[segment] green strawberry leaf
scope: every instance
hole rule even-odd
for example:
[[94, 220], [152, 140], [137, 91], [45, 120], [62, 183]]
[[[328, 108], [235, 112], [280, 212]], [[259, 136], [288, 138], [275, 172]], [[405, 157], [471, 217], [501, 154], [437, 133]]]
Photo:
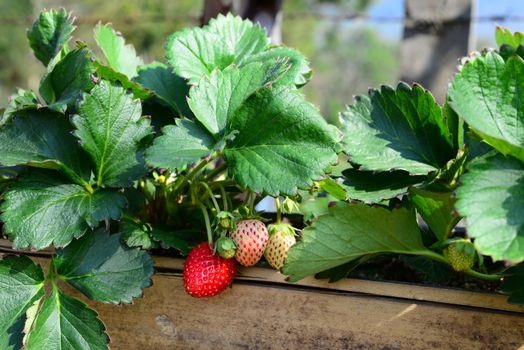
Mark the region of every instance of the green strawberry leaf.
[[190, 90], [188, 103], [195, 116], [206, 128], [210, 133], [218, 138], [222, 137], [231, 118], [245, 101], [258, 90], [265, 86], [269, 85], [276, 80], [282, 75], [286, 68], [284, 62], [278, 61], [279, 62], [259, 63], [253, 63], [239, 69], [234, 66], [226, 68], [224, 71], [214, 70], [210, 76], [206, 76], [200, 81], [198, 86], [194, 87]]
[[345, 188], [337, 181], [329, 177], [319, 182], [319, 185], [321, 189], [338, 200], [343, 201], [347, 199], [347, 192]]
[[176, 111], [179, 117], [183, 116], [190, 117], [193, 115], [189, 107], [186, 98], [189, 92], [189, 87], [186, 80], [177, 75], [167, 66], [161, 63], [155, 63], [157, 62], [145, 65], [138, 68], [138, 75], [134, 80], [143, 87], [153, 92], [162, 102]]
[[27, 90], [19, 89], [16, 94], [11, 95], [9, 98], [9, 103], [0, 119], [0, 127], [10, 121], [13, 115], [17, 112], [21, 111], [34, 110], [38, 109], [42, 106], [37, 96], [32, 90]]
[[275, 84], [276, 86], [288, 84], [289, 85], [293, 84], [300, 87], [306, 84], [312, 76], [312, 70], [306, 57], [301, 53], [294, 49], [286, 47], [281, 46], [277, 47], [274, 47], [249, 57], [244, 60], [243, 65], [246, 65], [253, 62], [259, 62], [263, 63], [277, 59], [284, 59], [290, 67], [281, 78]]
[[27, 33], [29, 43], [37, 59], [41, 61], [46, 66], [58, 54], [64, 45], [66, 45], [71, 38], [72, 33], [75, 28], [70, 14], [63, 9], [57, 10], [53, 10], [47, 11], [45, 10], [40, 13], [39, 17], [33, 24], [31, 29]]
[[506, 271], [506, 275], [500, 288], [501, 292], [509, 294], [508, 302], [510, 303], [519, 305], [524, 307], [524, 263], [521, 263], [512, 267]]
[[4, 229], [17, 248], [28, 248], [43, 249], [53, 244], [57, 246], [64, 246], [70, 243], [72, 239], [82, 236], [89, 227], [94, 227], [101, 221], [107, 219], [118, 219], [126, 202], [125, 198], [120, 192], [105, 190], [100, 190], [94, 193], [87, 192], [84, 187], [62, 181], [54, 172], [36, 172], [21, 176], [18, 182], [13, 185], [4, 195], [4, 201], [0, 207], [0, 221], [4, 221]]
[[143, 65], [143, 60], [135, 54], [136, 52], [133, 46], [129, 44], [125, 44], [125, 39], [112, 28], [111, 24], [104, 24], [99, 23], [94, 30], [94, 38], [104, 54], [108, 65], [116, 71], [125, 75], [130, 79], [137, 76], [137, 67]]
[[146, 154], [147, 163], [155, 167], [162, 168], [180, 169], [203, 158], [211, 153], [216, 142], [213, 137], [200, 124], [187, 119], [176, 119], [176, 125], [169, 125], [163, 128], [163, 135], [158, 137], [154, 140], [153, 145], [147, 149]]
[[225, 68], [234, 62], [234, 57], [223, 40], [218, 34], [212, 33], [205, 29], [196, 27], [177, 32], [170, 36], [165, 46], [166, 52], [166, 57], [169, 63], [174, 69], [175, 73], [179, 76], [189, 80], [190, 83], [195, 84], [200, 80], [202, 76], [207, 75], [215, 68], [221, 69]]
[[217, 34], [224, 42], [229, 52], [234, 55], [236, 65], [242, 64], [245, 58], [263, 51], [269, 44], [269, 39], [265, 30], [258, 23], [254, 24], [248, 20], [244, 20], [238, 16], [234, 16], [230, 13], [225, 16], [220, 14], [209, 22], [207, 29], [211, 33]]
[[468, 172], [461, 177], [462, 184], [458, 189], [456, 194], [457, 198], [456, 208], [460, 214], [466, 218], [468, 236], [475, 238], [474, 242], [478, 251], [485, 255], [489, 255], [495, 260], [509, 260], [518, 262], [524, 260], [524, 200], [524, 164], [512, 158], [506, 158], [500, 155], [484, 159], [479, 159], [469, 164]]
[[153, 97], [153, 93], [146, 88], [142, 86], [136, 82], [131, 80], [125, 75], [116, 71], [112, 68], [104, 65], [97, 61], [96, 60], [93, 64], [96, 69], [97, 76], [102, 79], [106, 80], [110, 82], [115, 83], [115, 85], [121, 85], [124, 89], [128, 89], [132, 92], [134, 97], [140, 99], [145, 100], [149, 99]]
[[321, 177], [328, 166], [336, 161], [336, 143], [334, 130], [329, 126], [315, 108], [311, 105], [296, 91], [287, 86], [273, 89], [264, 88], [249, 98], [228, 122], [226, 136], [235, 130], [239, 133], [225, 148], [224, 155], [228, 164], [229, 174], [243, 186], [257, 192], [265, 192], [274, 196], [280, 193], [289, 194], [296, 192], [297, 188], [305, 188]]
[[87, 48], [80, 48], [70, 52], [61, 59], [45, 74], [41, 81], [39, 91], [43, 99], [48, 103], [48, 107], [57, 111], [65, 111], [66, 107], [77, 102], [81, 97], [83, 92], [89, 92], [94, 85], [92, 75], [96, 70], [91, 62], [89, 52]]
[[387, 172], [362, 171], [352, 168], [343, 171], [344, 179], [342, 186], [347, 190], [347, 198], [354, 200], [358, 200], [367, 203], [378, 203], [384, 200], [393, 198], [408, 192], [408, 186], [415, 185], [423, 182], [428, 178], [425, 176], [410, 176], [408, 172], [400, 170]]
[[181, 252], [182, 254], [187, 255], [195, 245], [190, 241], [189, 237], [193, 238], [198, 233], [194, 230], [166, 230], [153, 227], [151, 234], [154, 240], [158, 241], [164, 249], [174, 248]]
[[79, 300], [63, 293], [55, 287], [52, 292], [43, 303], [36, 317], [34, 326], [28, 335], [25, 347], [28, 350], [74, 350], [78, 349], [93, 350], [104, 350], [108, 349], [109, 337], [105, 331], [105, 327], [95, 311]]
[[461, 217], [454, 212], [454, 208], [455, 200], [451, 192], [435, 192], [411, 187], [410, 189], [411, 199], [419, 213], [435, 235], [438, 240], [443, 240], [447, 239], [452, 230], [461, 219]]
[[133, 221], [135, 220], [123, 219], [121, 226], [121, 231], [122, 239], [128, 247], [140, 247], [146, 249], [158, 248], [160, 246], [152, 239], [150, 229], [147, 224]]
[[505, 155], [512, 155], [524, 161], [524, 111], [519, 102], [524, 96], [520, 88], [524, 83], [524, 60], [517, 56], [512, 56], [505, 63], [501, 56], [494, 52], [489, 52], [471, 58], [464, 63], [459, 73], [455, 75], [449, 90], [450, 103], [452, 107], [484, 141]]
[[121, 234], [109, 235], [100, 229], [86, 235], [70, 244], [64, 249], [58, 250], [54, 263], [59, 277], [80, 291], [92, 300], [108, 303], [131, 303], [133, 298], [140, 297], [143, 289], [151, 285], [151, 277], [154, 273], [153, 261], [147, 252], [136, 248], [132, 249], [121, 242]]
[[47, 110], [41, 109], [15, 113], [9, 123], [0, 128], [0, 165], [9, 166], [22, 165], [26, 164], [31, 166], [58, 170], [75, 182], [84, 186], [90, 178], [91, 172], [89, 159], [79, 146], [78, 141], [71, 133], [73, 129], [69, 119], [63, 115]]
[[20, 336], [25, 320], [25, 313], [33, 303], [44, 296], [44, 274], [40, 266], [34, 263], [27, 256], [8, 256], [0, 261], [0, 349], [20, 349], [22, 340]]
[[75, 135], [82, 141], [82, 146], [92, 158], [96, 166], [96, 174], [97, 184], [112, 187], [126, 187], [145, 174], [147, 170], [144, 164], [143, 153], [140, 143], [151, 134], [150, 120], [142, 117], [140, 101], [134, 100], [123, 88], [112, 85], [104, 80], [89, 93], [84, 96], [84, 102], [79, 106], [78, 115], [73, 116], [73, 123], [76, 127]]
[[361, 170], [381, 171], [404, 170], [413, 175], [426, 175], [431, 172], [436, 171], [454, 157], [457, 151], [453, 149], [452, 136], [442, 115], [442, 111], [430, 93], [419, 86], [415, 84], [412, 88], [401, 82], [396, 89], [383, 85], [380, 90], [370, 90], [369, 96], [358, 96], [354, 104], [341, 114], [342, 130], [344, 134], [343, 147], [353, 163], [361, 165]]
[[514, 49], [516, 49], [520, 46], [524, 46], [524, 34], [519, 32], [513, 33], [508, 29], [497, 25], [495, 34], [496, 42], [499, 47], [504, 45], [508, 45]]
[[391, 210], [378, 206], [372, 207], [362, 204], [339, 203], [329, 209], [329, 215], [322, 216], [311, 226], [303, 230], [302, 240], [290, 248], [283, 273], [289, 276], [290, 281], [297, 281], [307, 276], [333, 268], [370, 254], [389, 253], [423, 255], [429, 256], [435, 254], [424, 247], [414, 211], [403, 208]]
[[451, 269], [449, 265], [424, 257], [420, 256], [416, 256], [402, 255], [399, 260], [413, 270], [419, 273], [422, 277], [424, 281], [437, 283], [438, 284], [443, 284], [448, 283], [450, 279], [456, 275], [455, 271]]

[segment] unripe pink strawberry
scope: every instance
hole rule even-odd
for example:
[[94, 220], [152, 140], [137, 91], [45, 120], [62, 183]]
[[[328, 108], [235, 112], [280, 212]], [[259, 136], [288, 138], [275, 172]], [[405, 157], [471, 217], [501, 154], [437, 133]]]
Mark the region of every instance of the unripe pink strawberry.
[[295, 230], [290, 224], [275, 224], [269, 226], [269, 239], [265, 251], [264, 256], [268, 263], [275, 269], [280, 270], [283, 266], [288, 255], [289, 248], [296, 243]]
[[236, 223], [236, 229], [230, 234], [230, 238], [234, 241], [237, 247], [235, 255], [236, 260], [242, 265], [247, 266], [251, 266], [256, 264], [260, 260], [264, 253], [269, 236], [268, 231], [264, 223], [259, 220], [243, 220]]

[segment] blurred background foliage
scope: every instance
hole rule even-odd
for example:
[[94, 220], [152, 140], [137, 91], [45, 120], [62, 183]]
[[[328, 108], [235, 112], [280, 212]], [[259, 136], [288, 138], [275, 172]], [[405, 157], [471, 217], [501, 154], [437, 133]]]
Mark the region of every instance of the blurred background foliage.
[[[403, 0], [283, 0], [283, 44], [297, 48], [309, 57], [315, 73], [310, 84], [303, 91], [311, 101], [318, 106], [325, 117], [332, 122], [337, 122], [337, 112], [341, 111], [346, 103], [351, 103], [353, 95], [366, 93], [369, 87], [376, 87], [381, 84], [397, 84], [400, 67], [400, 43], [402, 31]], [[19, 87], [37, 89], [44, 68], [32, 55], [27, 44], [26, 31], [36, 16], [42, 9], [64, 7], [77, 17], [75, 39], [87, 42], [90, 47], [95, 48], [92, 36], [93, 28], [99, 20], [103, 22], [111, 21], [116, 29], [122, 32], [128, 42], [133, 44], [145, 61], [163, 60], [163, 44], [170, 34], [185, 27], [199, 24], [203, 3], [195, 0], [133, 0], [119, 1], [97, 0], [0, 0], [0, 108], [7, 105], [9, 96]], [[380, 20], [367, 21], [365, 17], [354, 20], [334, 20], [338, 14], [356, 13], [365, 14], [373, 11], [377, 6], [382, 8], [381, 16], [390, 15], [397, 18], [384, 24]], [[477, 43], [490, 44], [489, 40], [479, 36]], [[389, 7], [397, 9], [392, 11]]]

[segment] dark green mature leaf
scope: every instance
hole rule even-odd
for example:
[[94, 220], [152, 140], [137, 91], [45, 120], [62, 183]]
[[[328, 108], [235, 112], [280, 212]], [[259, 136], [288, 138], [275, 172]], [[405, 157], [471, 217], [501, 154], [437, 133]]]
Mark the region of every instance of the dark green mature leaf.
[[27, 33], [30, 45], [33, 50], [35, 55], [43, 64], [47, 66], [50, 60], [55, 57], [62, 48], [71, 38], [71, 34], [75, 28], [70, 14], [63, 9], [59, 10], [41, 11], [38, 19], [34, 22], [31, 29]]
[[8, 256], [0, 261], [0, 349], [21, 349], [21, 340], [18, 336], [17, 331], [21, 331], [19, 324], [21, 321], [23, 330], [23, 321], [26, 310], [36, 301], [44, 296], [44, 275], [40, 266], [34, 263], [27, 256]]
[[336, 144], [334, 131], [325, 121], [314, 107], [305, 101], [301, 95], [290, 88], [283, 87], [275, 89], [264, 88], [247, 100], [229, 122], [227, 134], [235, 130], [239, 132], [234, 139], [223, 151], [228, 164], [229, 174], [243, 186], [257, 192], [263, 191], [276, 197], [279, 193], [292, 194], [299, 188], [304, 188], [310, 185], [312, 181], [321, 177], [325, 168], [336, 161], [337, 157], [335, 152]]
[[524, 34], [519, 32], [512, 33], [509, 29], [503, 27], [497, 26], [495, 34], [496, 42], [499, 47], [503, 45], [508, 45], [515, 49], [516, 49], [520, 46], [524, 45]]
[[348, 198], [350, 199], [362, 201], [366, 203], [377, 203], [407, 193], [409, 186], [421, 183], [428, 178], [425, 176], [410, 176], [408, 172], [400, 170], [387, 172], [362, 171], [355, 169], [348, 169], [343, 171], [344, 179], [342, 186], [346, 188]]
[[35, 110], [43, 106], [41, 104], [36, 94], [31, 90], [27, 90], [19, 89], [16, 94], [11, 95], [9, 98], [9, 103], [0, 119], [0, 127], [10, 121], [13, 115], [18, 111]]
[[418, 212], [431, 229], [438, 240], [443, 240], [447, 239], [452, 230], [461, 219], [461, 217], [454, 212], [454, 208], [455, 200], [451, 192], [434, 192], [412, 187], [410, 189], [411, 199], [417, 209]]
[[149, 119], [141, 117], [141, 108], [140, 101], [134, 100], [123, 88], [112, 85], [105, 81], [101, 81], [99, 85], [92, 89], [91, 93], [84, 96], [84, 102], [80, 105], [78, 115], [73, 116], [73, 122], [77, 129], [74, 134], [82, 141], [82, 146], [91, 156], [96, 166], [96, 176], [98, 185], [103, 185], [111, 187], [124, 187], [129, 186], [137, 179], [146, 173], [140, 142], [151, 133], [151, 129]]
[[510, 295], [508, 299], [508, 303], [516, 304], [524, 307], [524, 263], [520, 264], [512, 267], [506, 271], [506, 277], [504, 277], [503, 282], [500, 288], [501, 291]]
[[94, 85], [92, 78], [92, 74], [96, 71], [91, 61], [89, 52], [87, 48], [80, 48], [68, 53], [51, 68], [42, 79], [39, 91], [44, 100], [48, 103], [49, 108], [59, 111], [64, 111], [68, 104], [72, 104], [79, 100], [84, 92], [89, 92]]
[[383, 85], [380, 90], [370, 90], [369, 96], [358, 96], [354, 104], [341, 114], [342, 130], [344, 134], [343, 143], [344, 150], [350, 157], [352, 162], [360, 164], [363, 170], [381, 171], [404, 170], [413, 175], [425, 175], [438, 169], [455, 156], [451, 134], [442, 115], [442, 111], [430, 93], [419, 86], [415, 84], [412, 88], [401, 82], [396, 89]]
[[121, 231], [122, 239], [128, 247], [140, 247], [146, 249], [158, 248], [159, 245], [152, 239], [150, 229], [147, 224], [136, 222], [132, 220], [126, 219], [122, 221], [121, 227]]
[[79, 300], [65, 294], [56, 288], [54, 288], [52, 293], [44, 302], [38, 313], [34, 326], [28, 335], [27, 341], [25, 349], [30, 350], [76, 350], [80, 349], [87, 350], [104, 350], [108, 349], [109, 338], [105, 331], [105, 327], [98, 317], [97, 313]]
[[266, 62], [278, 59], [284, 59], [285, 61], [290, 67], [285, 73], [282, 78], [278, 80], [275, 84], [277, 87], [278, 85], [293, 84], [299, 86], [305, 85], [309, 80], [312, 75], [312, 70], [306, 57], [301, 53], [294, 49], [282, 46], [280, 47], [274, 47], [249, 57], [244, 60], [243, 65], [244, 65], [254, 62]]
[[138, 68], [138, 75], [134, 80], [145, 88], [150, 90], [162, 101], [169, 106], [181, 116], [191, 117], [192, 113], [188, 105], [186, 97], [189, 92], [189, 87], [186, 80], [175, 74], [172, 69], [165, 65], [164, 64], [155, 62]]
[[41, 109], [15, 113], [9, 123], [0, 128], [0, 164], [7, 166], [12, 166], [26, 164], [36, 167], [54, 169], [59, 170], [78, 184], [84, 184], [89, 181], [91, 172], [89, 159], [79, 146], [78, 141], [71, 133], [73, 128], [68, 118], [62, 115], [48, 110]]
[[386, 253], [413, 254], [428, 255], [435, 254], [426, 249], [422, 243], [421, 234], [413, 211], [403, 208], [391, 210], [381, 207], [371, 207], [364, 204], [339, 203], [329, 210], [329, 215], [322, 216], [311, 226], [303, 230], [302, 240], [290, 249], [283, 273], [289, 276], [290, 281], [297, 281], [305, 277], [349, 262], [369, 254]]
[[224, 71], [214, 70], [211, 75], [203, 78], [198, 85], [190, 90], [188, 103], [197, 118], [206, 128], [210, 133], [218, 138], [224, 135], [226, 129], [232, 117], [235, 113], [246, 100], [258, 90], [265, 86], [270, 84], [276, 80], [282, 75], [286, 68], [283, 62], [276, 62], [272, 65], [271, 61], [269, 64], [257, 63], [250, 64], [239, 69], [234, 66], [226, 68]]
[[109, 66], [116, 71], [125, 75], [130, 79], [137, 76], [137, 67], [143, 65], [143, 60], [135, 54], [136, 52], [133, 46], [129, 44], [126, 45], [123, 37], [112, 28], [111, 24], [104, 24], [99, 23], [94, 29], [96, 42], [103, 52]]
[[59, 276], [92, 300], [109, 303], [131, 303], [132, 299], [142, 295], [142, 289], [151, 286], [151, 277], [154, 273], [153, 261], [147, 252], [136, 248], [132, 249], [122, 243], [120, 234], [109, 235], [102, 230], [85, 235], [58, 252], [54, 261]]
[[224, 16], [220, 14], [209, 22], [208, 29], [210, 33], [214, 33], [220, 36], [227, 47], [229, 52], [234, 55], [236, 65], [242, 64], [245, 59], [251, 55], [256, 54], [264, 50], [269, 44], [269, 39], [265, 30], [258, 23], [254, 25], [251, 21], [245, 20], [238, 16], [235, 16], [230, 13]]
[[195, 245], [186, 237], [194, 237], [198, 233], [194, 230], [166, 230], [153, 227], [151, 234], [153, 238], [160, 243], [162, 247], [166, 249], [173, 248], [179, 250], [182, 254], [187, 255]]
[[510, 154], [524, 161], [524, 108], [521, 107], [520, 102], [524, 97], [524, 92], [520, 88], [524, 83], [524, 60], [517, 56], [510, 57], [505, 63], [501, 56], [494, 52], [489, 52], [470, 59], [464, 63], [460, 72], [455, 75], [449, 91], [450, 102], [452, 107], [469, 125], [479, 135], [489, 144], [505, 155]]
[[121, 210], [126, 203], [125, 197], [120, 193], [111, 191], [101, 190], [92, 194], [86, 191], [84, 187], [64, 182], [52, 172], [36, 172], [22, 176], [4, 195], [4, 201], [0, 207], [0, 221], [4, 221], [4, 229], [13, 241], [14, 246], [18, 248], [28, 248], [43, 249], [53, 244], [57, 246], [64, 246], [70, 243], [73, 238], [82, 236], [89, 226], [94, 227], [103, 219], [116, 219], [120, 217]]
[[146, 157], [148, 164], [161, 168], [169, 168], [173, 169], [180, 168], [197, 161], [211, 153], [216, 142], [214, 139], [201, 125], [186, 119], [177, 119], [176, 125], [170, 125], [163, 128], [163, 135], [156, 138], [152, 146], [146, 151]]
[[467, 222], [467, 232], [469, 236], [475, 238], [474, 242], [478, 251], [485, 255], [489, 255], [495, 260], [503, 260], [520, 261], [524, 260], [524, 164], [512, 158], [504, 158], [501, 154], [487, 159], [479, 159], [469, 164], [469, 172], [461, 177], [462, 184], [457, 191], [457, 200], [456, 207], [459, 213], [465, 217]]
[[424, 281], [438, 283], [446, 283], [457, 273], [452, 270], [450, 266], [425, 257], [419, 256], [412, 256], [404, 255], [400, 257], [400, 261], [407, 265], [407, 266], [421, 274], [424, 280]]
[[190, 83], [194, 84], [198, 82], [202, 76], [209, 74], [214, 68], [223, 69], [233, 63], [235, 57], [229, 50], [226, 44], [218, 34], [211, 33], [206, 29], [196, 27], [177, 32], [170, 36], [165, 46], [166, 52], [166, 58], [178, 76], [188, 79]]

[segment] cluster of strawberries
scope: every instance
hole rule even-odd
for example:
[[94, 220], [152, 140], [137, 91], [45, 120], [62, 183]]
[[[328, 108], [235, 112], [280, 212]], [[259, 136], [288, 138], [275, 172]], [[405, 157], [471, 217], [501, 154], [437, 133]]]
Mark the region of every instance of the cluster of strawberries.
[[237, 262], [244, 266], [253, 266], [264, 256], [268, 263], [277, 270], [282, 268], [287, 257], [289, 248], [296, 243], [295, 230], [291, 225], [282, 223], [266, 226], [262, 221], [254, 219], [237, 221], [234, 231], [230, 232], [229, 237], [223, 237], [218, 240], [215, 249], [207, 242], [201, 243], [190, 252], [184, 265], [183, 278], [186, 292], [195, 297], [209, 297], [217, 295], [226, 289], [232, 282], [237, 272]]

